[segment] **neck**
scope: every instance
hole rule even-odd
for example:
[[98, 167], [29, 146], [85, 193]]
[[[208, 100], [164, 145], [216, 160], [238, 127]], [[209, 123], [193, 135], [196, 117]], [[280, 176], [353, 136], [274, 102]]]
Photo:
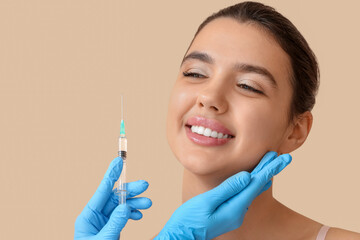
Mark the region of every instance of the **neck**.
[[[275, 199], [273, 198], [272, 189], [272, 185], [268, 190], [264, 192], [255, 199], [250, 206], [245, 216], [242, 226], [239, 228], [215, 238], [216, 240], [245, 239], [259, 239], [256, 237], [259, 231], [259, 228], [266, 229], [271, 228], [271, 223], [274, 222], [269, 220], [274, 217], [274, 211], [278, 208], [280, 203]], [[185, 169], [183, 176], [182, 201], [184, 202], [195, 196], [207, 191], [217, 186], [226, 179], [220, 177], [208, 176], [202, 176], [196, 175], [190, 172]]]

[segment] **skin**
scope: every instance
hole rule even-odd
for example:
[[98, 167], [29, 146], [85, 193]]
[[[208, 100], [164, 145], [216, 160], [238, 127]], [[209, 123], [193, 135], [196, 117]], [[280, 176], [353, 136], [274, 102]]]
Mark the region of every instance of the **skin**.
[[[183, 188], [183, 202], [218, 185], [227, 178], [240, 171], [251, 171], [258, 163], [266, 152], [273, 151], [280, 153], [288, 153], [300, 147], [306, 139], [311, 128], [312, 116], [310, 112], [306, 112], [289, 121], [289, 113], [292, 94], [292, 88], [289, 81], [292, 71], [289, 58], [272, 36], [255, 24], [241, 23], [229, 18], [217, 18], [204, 27], [196, 37], [185, 55], [195, 52], [207, 53], [213, 60], [212, 64], [198, 59], [188, 59], [182, 63], [178, 77], [174, 85], [169, 104], [167, 120], [167, 136], [169, 144], [176, 157], [184, 167]], [[246, 215], [242, 227], [221, 236], [215, 239], [262, 239], [315, 239], [319, 230], [322, 225], [293, 211], [273, 198], [272, 187], [253, 201]], [[218, 120], [236, 136], [226, 144], [219, 146], [204, 146], [194, 143], [185, 134], [185, 123], [191, 116], [199, 116]], [[249, 64], [265, 68], [273, 77], [276, 82], [275, 87], [267, 77], [260, 73], [234, 70], [234, 64]], [[346, 237], [350, 239], [360, 239], [359, 235], [341, 229], [331, 228], [326, 239], [335, 239], [331, 235]], [[185, 77], [183, 72], [193, 74]]]

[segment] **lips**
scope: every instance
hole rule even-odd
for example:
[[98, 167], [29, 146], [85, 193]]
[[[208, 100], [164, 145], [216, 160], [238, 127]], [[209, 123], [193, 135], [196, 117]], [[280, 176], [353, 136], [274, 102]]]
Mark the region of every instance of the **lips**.
[[186, 126], [190, 127], [193, 126], [203, 126], [204, 128], [208, 128], [219, 133], [223, 133], [224, 135], [226, 134], [230, 136], [235, 137], [233, 133], [217, 120], [213, 119], [208, 119], [203, 117], [197, 116], [187, 119]]
[[[235, 137], [233, 133], [218, 121], [214, 119], [209, 119], [198, 116], [194, 117], [189, 118], [185, 125], [185, 131], [188, 138], [193, 142], [200, 145], [205, 146], [218, 146], [223, 145], [230, 141]], [[208, 128], [219, 133], [227, 134], [230, 137], [224, 138], [214, 138], [209, 136], [205, 136], [192, 131], [190, 126], [201, 126], [205, 128]]]

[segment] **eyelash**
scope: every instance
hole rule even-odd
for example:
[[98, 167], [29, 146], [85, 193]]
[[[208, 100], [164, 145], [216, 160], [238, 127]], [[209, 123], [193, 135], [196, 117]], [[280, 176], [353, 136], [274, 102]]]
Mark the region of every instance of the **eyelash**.
[[183, 72], [183, 76], [187, 77], [200, 78], [205, 78], [205, 76], [201, 74], [197, 73], [189, 72]]
[[[244, 84], [237, 84], [237, 86], [248, 91], [251, 91], [258, 94], [264, 94], [263, 92], [252, 87], [248, 85]], [[187, 77], [198, 78], [205, 78], [205, 76], [201, 74], [197, 73], [189, 72], [183, 72], [183, 76]]]
[[244, 84], [237, 84], [237, 86], [246, 90], [251, 91], [255, 93], [261, 94], [265, 94], [263, 92], [252, 87], [248, 85]]

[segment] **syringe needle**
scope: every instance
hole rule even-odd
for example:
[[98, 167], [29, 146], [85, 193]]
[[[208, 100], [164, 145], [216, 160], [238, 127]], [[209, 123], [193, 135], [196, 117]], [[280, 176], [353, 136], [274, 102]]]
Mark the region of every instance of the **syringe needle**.
[[125, 119], [123, 117], [124, 110], [123, 103], [123, 95], [121, 95], [121, 120]]

